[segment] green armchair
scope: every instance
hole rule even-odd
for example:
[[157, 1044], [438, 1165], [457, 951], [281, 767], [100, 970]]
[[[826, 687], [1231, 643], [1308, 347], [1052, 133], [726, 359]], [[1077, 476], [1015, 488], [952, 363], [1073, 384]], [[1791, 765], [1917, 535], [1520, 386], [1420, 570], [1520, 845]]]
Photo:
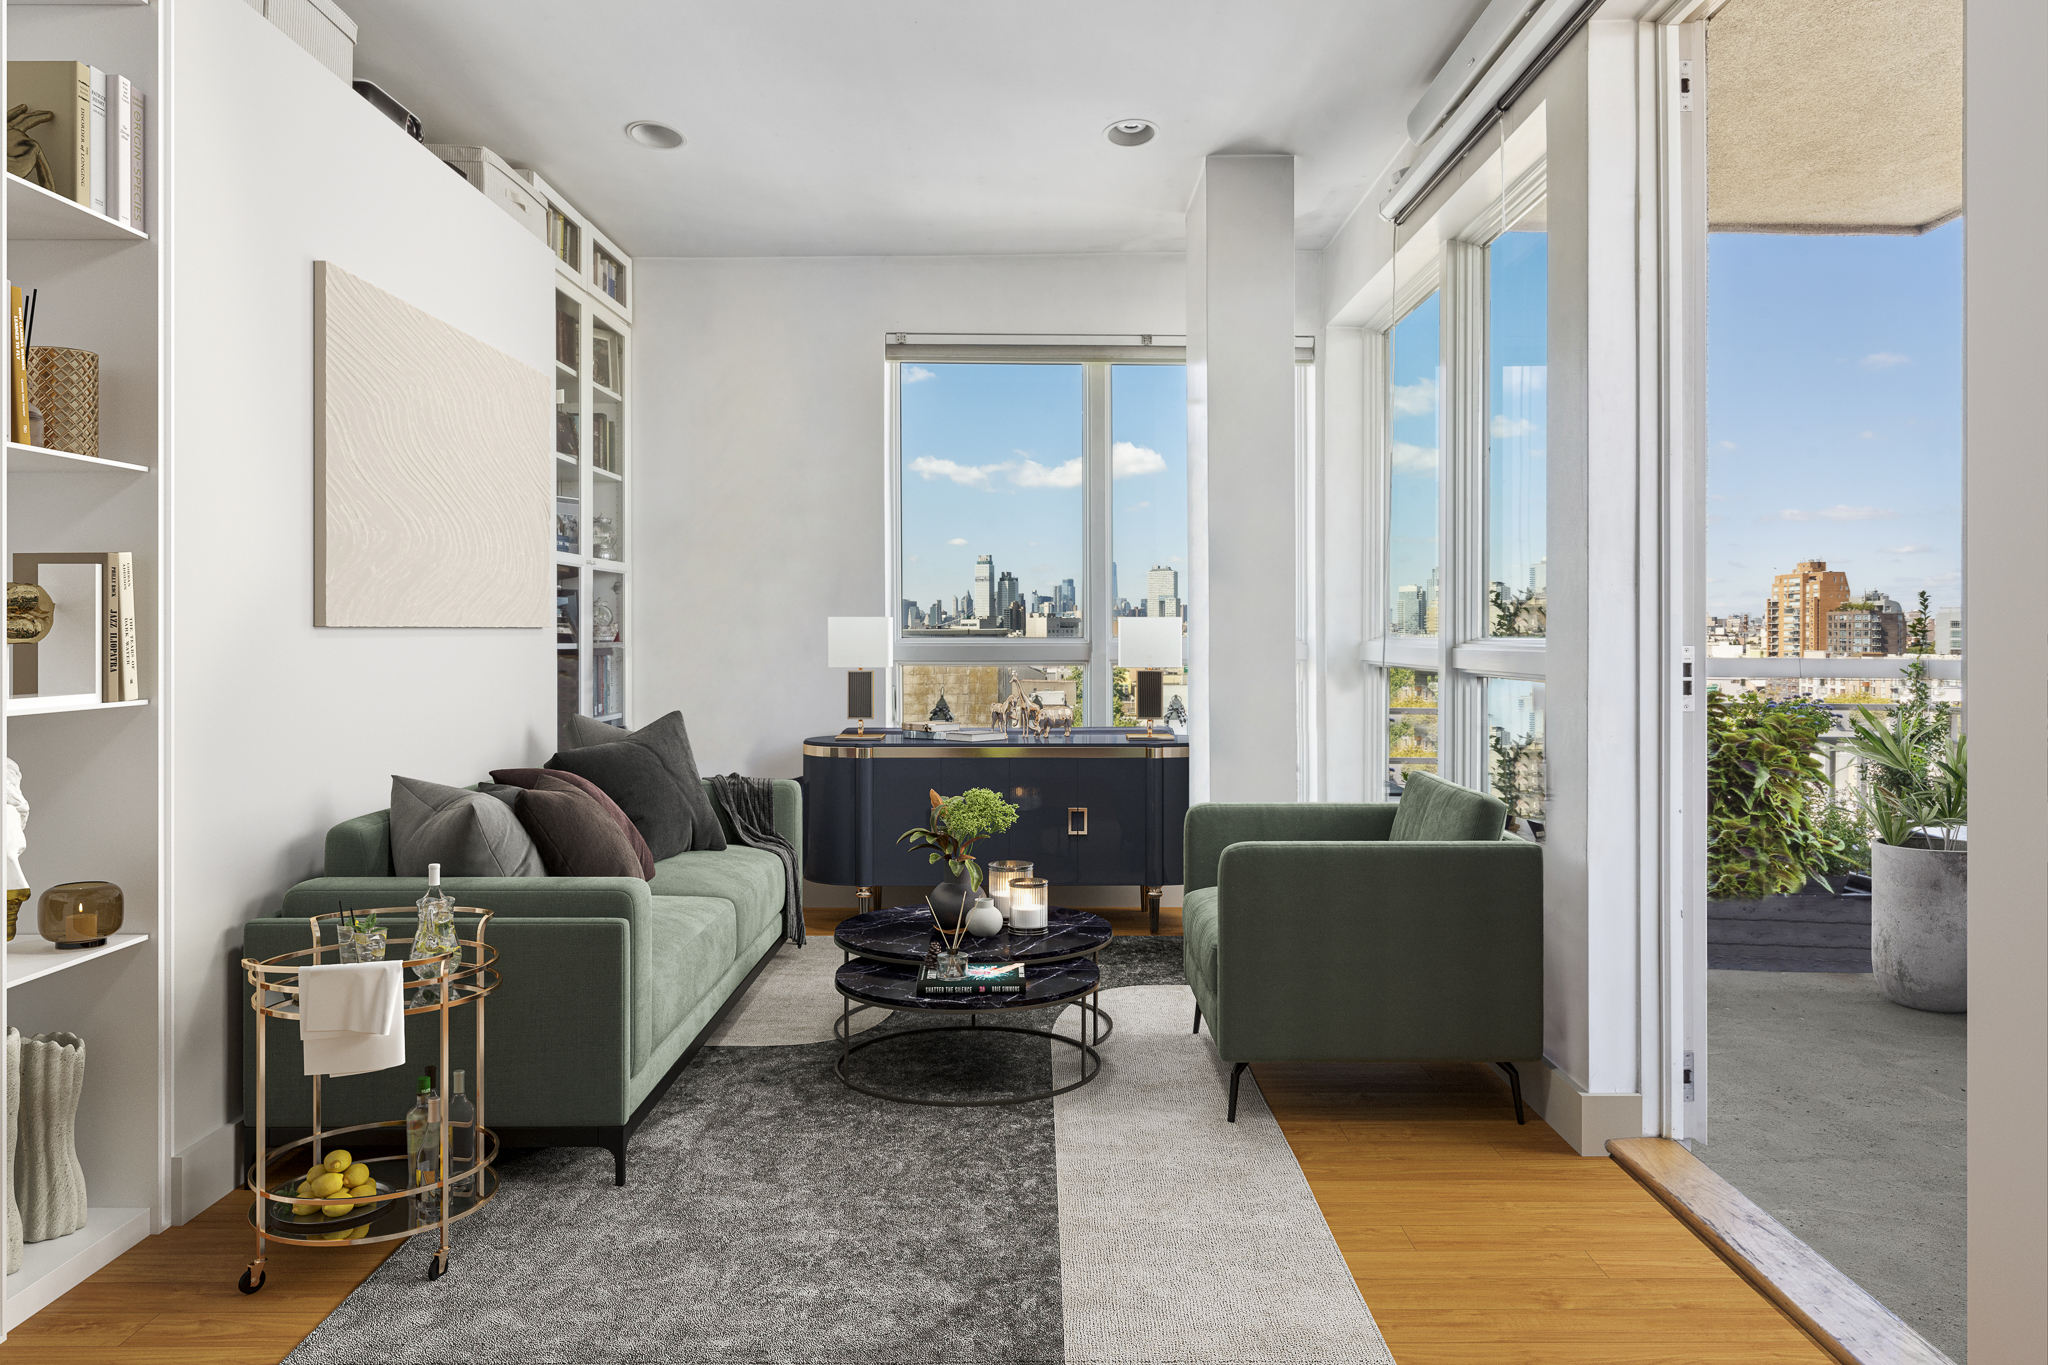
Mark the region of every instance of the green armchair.
[[1501, 1063], [1510, 1079], [1518, 1122], [1526, 1121], [1513, 1060], [1540, 1057], [1543, 1033], [1543, 917], [1541, 849], [1504, 831], [1506, 809], [1495, 799], [1414, 773], [1401, 804], [1203, 804], [1190, 809], [1185, 826], [1184, 965], [1196, 999], [1195, 1032], [1206, 1018], [1218, 1055], [1232, 1064], [1228, 1116], [1234, 1123], [1240, 1074], [1252, 1062], [1351, 1061], [1469, 1061]]

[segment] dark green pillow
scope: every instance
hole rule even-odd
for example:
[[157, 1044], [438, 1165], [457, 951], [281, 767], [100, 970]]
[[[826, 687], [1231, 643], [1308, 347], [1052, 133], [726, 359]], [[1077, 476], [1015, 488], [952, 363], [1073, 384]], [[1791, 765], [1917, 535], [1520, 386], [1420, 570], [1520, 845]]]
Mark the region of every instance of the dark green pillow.
[[623, 741], [557, 752], [546, 766], [587, 780], [615, 804], [641, 836], [655, 860], [665, 859], [692, 847], [692, 819], [672, 778], [657, 757], [648, 747]]
[[571, 715], [562, 730], [561, 741], [568, 751], [621, 742], [642, 745], [656, 756], [675, 783], [692, 822], [688, 848], [700, 850], [723, 850], [726, 846], [722, 825], [701, 780], [684, 721], [680, 711], [673, 711], [631, 733], [581, 715]]
[[1405, 774], [1405, 785], [1389, 836], [1390, 841], [1498, 841], [1505, 827], [1507, 807], [1494, 797], [1476, 792], [1412, 768]]

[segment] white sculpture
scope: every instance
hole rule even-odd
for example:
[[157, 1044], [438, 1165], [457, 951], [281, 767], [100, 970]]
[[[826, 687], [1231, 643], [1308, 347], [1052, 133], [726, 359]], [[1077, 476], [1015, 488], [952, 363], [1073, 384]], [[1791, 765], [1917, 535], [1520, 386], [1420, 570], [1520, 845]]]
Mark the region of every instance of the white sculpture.
[[19, 859], [26, 848], [25, 828], [31, 810], [22, 793], [20, 769], [14, 759], [8, 758], [4, 764], [4, 804], [0, 804], [0, 860], [4, 860], [5, 891], [27, 890], [30, 885], [21, 868]]

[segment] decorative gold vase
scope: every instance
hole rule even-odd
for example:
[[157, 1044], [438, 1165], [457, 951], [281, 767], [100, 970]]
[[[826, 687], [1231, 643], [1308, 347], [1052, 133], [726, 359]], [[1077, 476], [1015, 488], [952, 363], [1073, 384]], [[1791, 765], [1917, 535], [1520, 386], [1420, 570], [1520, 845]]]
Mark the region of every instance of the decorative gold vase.
[[7, 891], [6, 941], [12, 942], [16, 935], [19, 911], [30, 895], [32, 890], [26, 888]]
[[60, 884], [45, 891], [39, 901], [39, 933], [59, 949], [80, 949], [104, 945], [109, 936], [119, 931], [124, 921], [124, 904], [121, 889], [112, 883], [95, 881]]
[[43, 413], [44, 448], [99, 458], [99, 355], [74, 348], [34, 346], [26, 350], [28, 402]]
[[7, 642], [11, 644], [30, 644], [39, 642], [49, 635], [54, 623], [54, 602], [39, 584], [10, 582], [6, 584]]

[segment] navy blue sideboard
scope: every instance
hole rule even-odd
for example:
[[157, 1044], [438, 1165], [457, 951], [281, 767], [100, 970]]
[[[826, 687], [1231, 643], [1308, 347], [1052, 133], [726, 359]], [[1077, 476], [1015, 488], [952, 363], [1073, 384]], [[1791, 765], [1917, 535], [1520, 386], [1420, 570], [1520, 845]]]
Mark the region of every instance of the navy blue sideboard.
[[1185, 739], [1162, 733], [1157, 741], [1132, 740], [1130, 730], [1076, 729], [1069, 735], [1015, 738], [995, 745], [906, 738], [898, 731], [870, 731], [867, 737], [829, 736], [808, 739], [803, 747], [806, 878], [816, 882], [857, 887], [865, 909], [879, 885], [929, 885], [936, 880], [925, 854], [896, 844], [897, 835], [926, 819], [930, 790], [949, 796], [973, 787], [991, 788], [1020, 809], [1013, 829], [975, 846], [978, 860], [1028, 859], [1057, 892], [1062, 885], [1139, 885], [1156, 934], [1159, 890], [1182, 875], [1182, 832], [1188, 804], [1188, 752]]

